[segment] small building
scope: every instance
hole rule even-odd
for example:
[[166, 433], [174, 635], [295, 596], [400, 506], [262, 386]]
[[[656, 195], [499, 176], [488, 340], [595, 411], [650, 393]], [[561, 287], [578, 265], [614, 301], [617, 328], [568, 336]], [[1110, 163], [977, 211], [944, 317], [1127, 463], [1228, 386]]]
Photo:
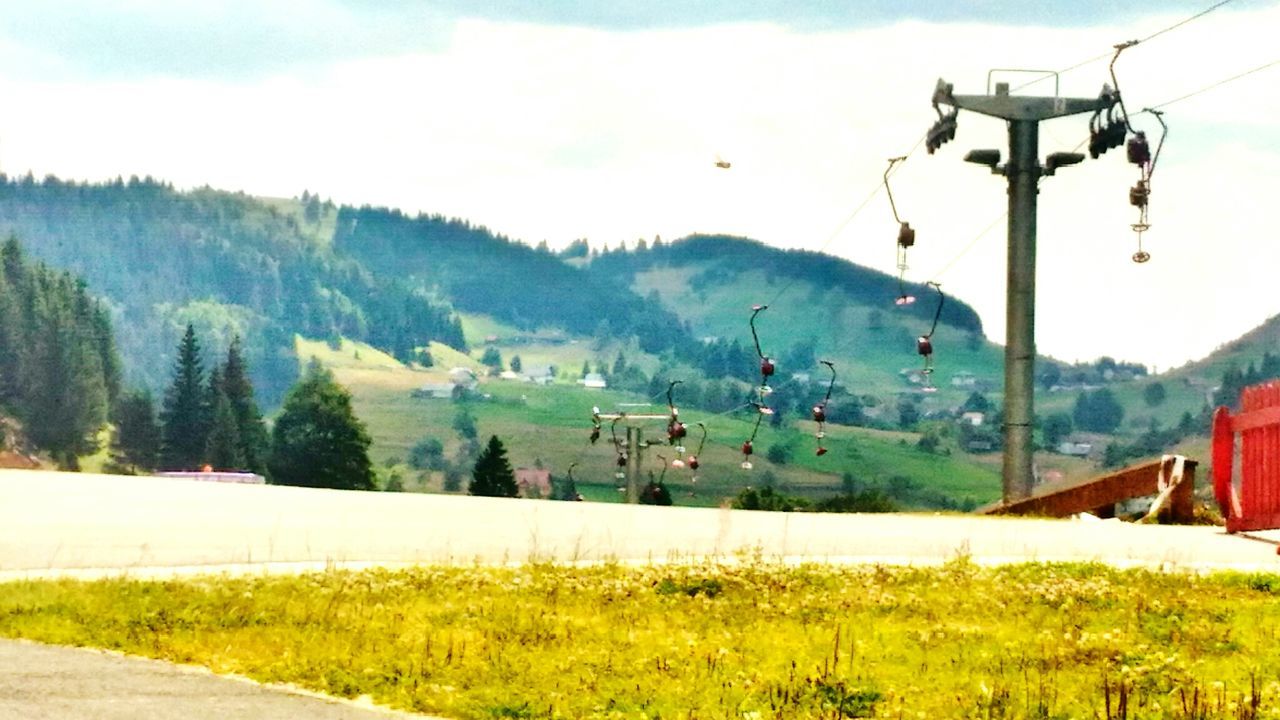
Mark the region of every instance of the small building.
[[975, 388], [978, 384], [978, 378], [970, 371], [962, 370], [955, 373], [952, 377], [950, 383], [953, 387], [966, 388]]
[[961, 413], [960, 420], [964, 423], [976, 427], [982, 426], [985, 420], [985, 416], [984, 413], [975, 411]]
[[791, 381], [800, 384], [808, 384], [811, 380], [811, 375], [807, 372], [796, 372], [791, 374]]
[[548, 498], [551, 493], [550, 471], [546, 469], [528, 468], [518, 468], [514, 470], [519, 496], [527, 498]]
[[1088, 457], [1092, 450], [1092, 444], [1087, 442], [1064, 441], [1059, 443], [1056, 449], [1059, 454], [1078, 457]]
[[525, 365], [523, 368], [523, 373], [527, 382], [531, 382], [538, 385], [549, 385], [553, 383], [555, 379], [556, 369], [553, 365]]
[[599, 373], [592, 372], [588, 374], [580, 381], [586, 389], [603, 389], [607, 388], [607, 382], [603, 375]]
[[504, 370], [499, 375], [500, 379], [509, 381], [516, 380], [523, 380], [526, 378], [519, 373], [509, 370]]

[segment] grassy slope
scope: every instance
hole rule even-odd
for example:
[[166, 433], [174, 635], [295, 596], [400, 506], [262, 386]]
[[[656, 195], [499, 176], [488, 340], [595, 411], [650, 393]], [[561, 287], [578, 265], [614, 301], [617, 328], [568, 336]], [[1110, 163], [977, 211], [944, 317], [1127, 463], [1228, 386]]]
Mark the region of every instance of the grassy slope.
[[[881, 308], [842, 304], [837, 293], [823, 294], [806, 282], [768, 284], [761, 273], [743, 273], [730, 282], [695, 289], [688, 280], [705, 268], [696, 266], [665, 268], [637, 274], [634, 289], [643, 296], [656, 289], [665, 305], [693, 325], [695, 335], [736, 339], [749, 346], [752, 342], [748, 321], [752, 305], [769, 303], [770, 307], [756, 319], [763, 350], [773, 356], [783, 355], [796, 343], [813, 340], [818, 358], [834, 361], [841, 380], [851, 391], [888, 397], [897, 392], [912, 389], [898, 376], [901, 369], [917, 369], [923, 364], [915, 348], [915, 338], [930, 329], [916, 321], [895, 316], [891, 299]], [[991, 398], [998, 398], [1002, 375], [1001, 348], [984, 340], [976, 348], [970, 346], [969, 334], [941, 324], [934, 335], [935, 383], [941, 391], [925, 398], [926, 408], [949, 407], [962, 403], [972, 390], [953, 388], [950, 383], [956, 373], [966, 371], [992, 384]], [[878, 330], [870, 328], [870, 315], [878, 309], [884, 325]], [[781, 376], [788, 377], [792, 369], [779, 367]], [[918, 302], [934, 302], [930, 297]]]
[[20, 581], [0, 584], [0, 636], [101, 647], [186, 663], [348, 697], [367, 695], [384, 705], [459, 718], [1039, 718], [1264, 718], [1280, 714], [1280, 649], [1273, 636], [1280, 619], [1280, 576], [1223, 573], [1205, 576], [1077, 565], [1020, 565], [981, 569], [962, 558], [938, 568], [787, 566], [767, 563], [573, 567], [534, 565], [517, 568], [441, 567], [285, 576], [210, 577], [176, 581]]
[[[708, 426], [709, 438], [697, 482], [688, 470], [669, 470], [665, 478], [680, 505], [717, 505], [746, 486], [759, 482], [764, 469], [775, 472], [779, 485], [790, 493], [819, 498], [839, 491], [842, 472], [849, 471], [863, 484], [884, 485], [897, 475], [912, 477], [920, 486], [979, 503], [994, 499], [999, 493], [998, 471], [986, 460], [956, 452], [950, 456], [924, 454], [915, 448], [916, 435], [849, 428], [831, 428], [827, 443], [831, 453], [821, 458], [815, 457], [811, 423], [775, 430], [764, 425], [758, 435], [754, 470], [742, 470], [738, 446], [750, 435], [752, 418], [744, 416], [710, 416], [690, 408], [681, 414], [697, 437], [693, 424], [701, 419]], [[513, 467], [531, 466], [539, 459], [556, 474], [562, 474], [573, 461], [579, 463], [574, 476], [584, 494], [591, 500], [617, 501], [614, 456], [607, 426], [604, 438], [593, 446], [588, 441], [591, 408], [598, 405], [605, 411], [646, 399], [624, 393], [586, 389], [571, 383], [541, 387], [519, 382], [484, 378], [478, 389], [490, 399], [470, 404], [482, 440], [497, 434], [508, 448]], [[403, 462], [412, 446], [425, 437], [436, 437], [445, 443], [446, 455], [452, 455], [460, 444], [451, 426], [457, 407], [452, 401], [412, 398], [409, 392], [425, 383], [444, 381], [449, 365], [440, 362], [432, 370], [409, 369], [363, 345], [345, 342], [341, 350], [333, 352], [325, 343], [299, 340], [299, 357], [318, 356], [352, 392], [357, 415], [367, 424], [374, 440], [373, 459], [385, 472], [393, 466], [407, 478], [409, 489], [439, 490], [441, 479], [437, 474], [422, 481]], [[778, 467], [764, 459], [765, 449], [778, 442], [792, 449], [792, 462]], [[675, 458], [674, 449], [665, 447], [649, 450], [646, 471], [662, 472], [656, 455]], [[663, 431], [663, 421], [655, 421], [646, 428], [646, 437], [659, 438]], [[665, 413], [665, 405], [659, 397], [651, 412]], [[581, 357], [568, 367], [580, 368]]]

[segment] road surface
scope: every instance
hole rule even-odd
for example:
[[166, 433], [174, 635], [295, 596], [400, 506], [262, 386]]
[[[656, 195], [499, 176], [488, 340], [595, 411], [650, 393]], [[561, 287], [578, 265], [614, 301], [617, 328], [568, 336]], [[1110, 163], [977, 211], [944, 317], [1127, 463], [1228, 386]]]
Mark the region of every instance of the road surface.
[[1081, 521], [917, 514], [857, 515], [755, 512], [710, 508], [659, 507], [224, 484], [182, 479], [0, 470], [0, 580], [32, 576], [165, 575], [199, 572], [256, 572], [425, 563], [501, 563], [547, 560], [567, 562], [648, 561], [757, 554], [767, 559], [881, 563], [936, 563], [962, 555], [983, 563], [1074, 560], [1194, 570], [1221, 569], [1280, 570], [1274, 543], [1227, 535], [1220, 528], [1136, 525], [1115, 521]]
[[425, 717], [375, 708], [301, 692], [262, 686], [250, 681], [216, 676], [202, 669], [93, 650], [47, 646], [19, 641], [0, 640], [0, 718], [19, 720], [299, 720], [393, 720]]

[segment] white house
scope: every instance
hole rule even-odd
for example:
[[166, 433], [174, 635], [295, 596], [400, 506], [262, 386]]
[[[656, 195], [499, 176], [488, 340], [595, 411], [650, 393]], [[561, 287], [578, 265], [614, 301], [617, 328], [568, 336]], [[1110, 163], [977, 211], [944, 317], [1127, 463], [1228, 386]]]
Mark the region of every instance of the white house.
[[589, 373], [580, 381], [586, 389], [603, 389], [607, 388], [607, 381], [601, 373]]
[[526, 381], [541, 385], [548, 385], [555, 381], [555, 370], [554, 366], [546, 365], [541, 366], [526, 366], [523, 370]]

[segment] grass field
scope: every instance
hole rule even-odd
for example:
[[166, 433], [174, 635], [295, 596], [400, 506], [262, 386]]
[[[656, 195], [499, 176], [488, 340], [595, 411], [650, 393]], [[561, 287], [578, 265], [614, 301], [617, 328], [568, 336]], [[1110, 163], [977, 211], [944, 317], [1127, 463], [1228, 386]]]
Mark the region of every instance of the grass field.
[[1196, 576], [1085, 565], [1019, 565], [983, 569], [961, 558], [935, 568], [783, 566], [744, 557], [740, 563], [577, 568], [531, 565], [517, 568], [427, 567], [403, 571], [334, 572], [293, 577], [204, 578], [176, 581], [23, 581], [0, 584], [0, 635], [52, 643], [101, 647], [207, 667], [347, 697], [367, 695], [384, 705], [466, 719], [513, 718], [1249, 718], [1280, 718], [1280, 576], [1227, 574]]
[[[777, 429], [764, 425], [758, 434], [752, 470], [741, 469], [740, 444], [750, 436], [753, 418], [747, 414], [713, 415], [686, 408], [681, 417], [690, 425], [689, 451], [695, 451], [700, 434], [694, 423], [702, 420], [708, 428], [708, 439], [697, 481], [689, 470], [668, 469], [665, 479], [679, 505], [717, 506], [746, 487], [760, 484], [768, 470], [780, 490], [816, 500], [839, 492], [844, 472], [850, 472], [861, 486], [891, 488], [905, 476], [917, 494], [928, 490], [964, 502], [981, 504], [998, 498], [1000, 485], [997, 467], [990, 458], [959, 453], [929, 454], [914, 447], [918, 435], [839, 427], [829, 427], [826, 443], [830, 453], [816, 457], [812, 423], [799, 422]], [[589, 390], [570, 382], [546, 386], [484, 378], [477, 390], [486, 398], [467, 404], [483, 442], [492, 434], [502, 439], [514, 467], [530, 467], [539, 462], [561, 476], [571, 463], [578, 463], [573, 477], [587, 500], [620, 501], [615, 456], [608, 426], [598, 444], [589, 443], [591, 409], [596, 406], [607, 412], [648, 399], [656, 403], [648, 408], [628, 407], [630, 412], [666, 413], [665, 401], [611, 391]], [[299, 357], [318, 357], [352, 393], [356, 413], [367, 425], [373, 439], [372, 457], [384, 475], [399, 472], [408, 489], [438, 491], [442, 482], [441, 473], [422, 475], [405, 464], [410, 448], [427, 436], [443, 441], [447, 457], [456, 452], [461, 442], [451, 426], [460, 406], [448, 400], [413, 398], [410, 391], [426, 383], [442, 381], [447, 368], [444, 364], [428, 370], [410, 369], [362, 344], [345, 341], [336, 351], [323, 342], [298, 340]], [[675, 459], [675, 449], [665, 445], [647, 450], [643, 473], [661, 477], [660, 456]], [[791, 458], [784, 464], [770, 463], [765, 457], [768, 446], [778, 444], [787, 447]], [[647, 438], [657, 440], [664, 436], [665, 420], [651, 421], [643, 430]]]

